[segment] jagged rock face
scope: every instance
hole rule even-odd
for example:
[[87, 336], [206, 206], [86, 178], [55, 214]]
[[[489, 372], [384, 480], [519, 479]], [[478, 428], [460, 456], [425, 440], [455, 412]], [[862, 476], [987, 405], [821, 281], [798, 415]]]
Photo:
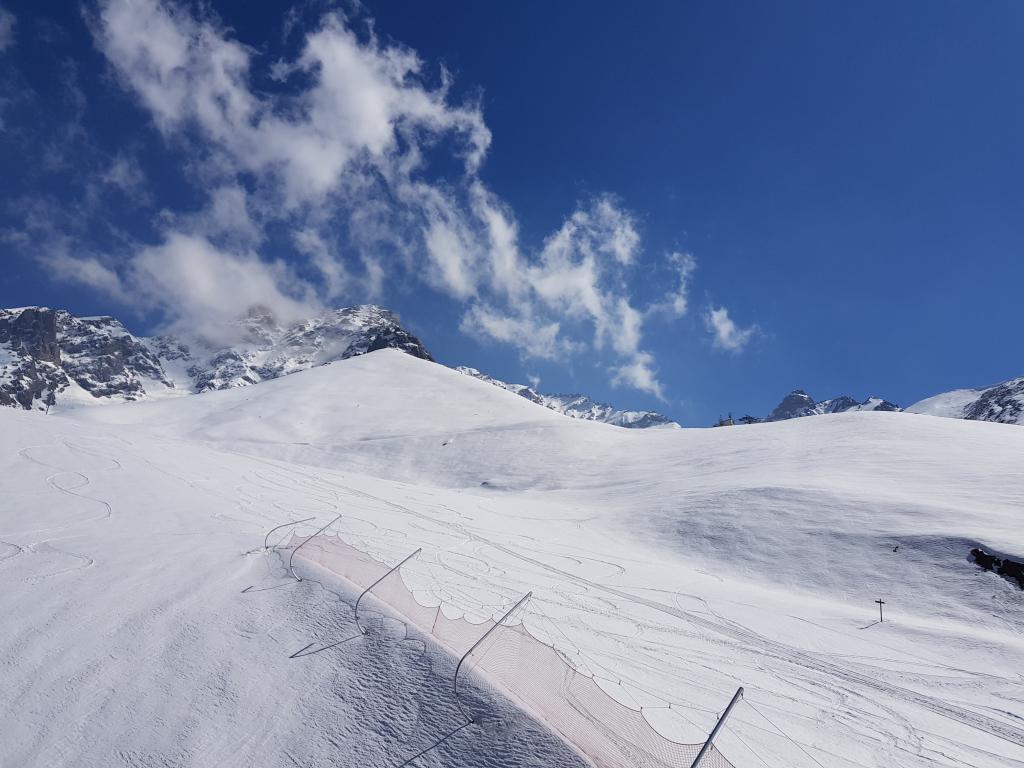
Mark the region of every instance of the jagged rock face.
[[43, 308], [30, 307], [19, 310], [3, 310], [0, 314], [0, 344], [6, 344], [17, 348], [24, 354], [39, 362], [59, 365], [61, 361], [57, 335], [56, 312]]
[[822, 401], [816, 404], [815, 409], [818, 413], [838, 413], [857, 408], [861, 404], [850, 396], [843, 395], [843, 396]]
[[812, 415], [816, 415], [815, 402], [805, 391], [797, 389], [793, 391], [784, 398], [768, 417], [767, 421], [776, 421]]
[[[795, 390], [784, 398], [764, 421], [777, 421], [808, 416], [846, 412], [871, 410], [882, 411], [900, 411], [900, 407], [889, 401], [871, 396], [861, 403], [849, 396], [842, 396], [817, 402], [803, 390]], [[758, 421], [752, 417], [744, 417], [752, 420], [746, 423], [754, 423]]]
[[964, 410], [964, 418], [972, 420], [980, 420], [1011, 424], [1024, 424], [1024, 376], [1004, 383], [983, 391], [976, 401], [968, 405]]
[[301, 323], [281, 327], [266, 310], [254, 310], [230, 331], [236, 342], [219, 345], [202, 338], [188, 339], [166, 336], [147, 339], [134, 336], [118, 321], [110, 317], [79, 318], [65, 311], [37, 307], [0, 311], [0, 405], [44, 410], [54, 405], [132, 401], [163, 394], [184, 394], [243, 386], [391, 346], [423, 359], [433, 359], [420, 342], [403, 328], [394, 314], [375, 306], [366, 305], [332, 311]]
[[146, 394], [143, 379], [162, 381], [161, 365], [146, 346], [128, 332], [118, 321], [108, 317], [78, 318], [65, 311], [34, 307], [17, 310], [0, 310], [0, 404], [28, 409], [47, 409], [57, 403], [60, 396], [77, 389], [98, 398], [138, 399]]
[[471, 367], [458, 367], [456, 370], [512, 392], [533, 402], [570, 417], [585, 420], [599, 421], [626, 428], [646, 428], [664, 426], [679, 426], [660, 413], [646, 411], [625, 411], [616, 409], [611, 405], [599, 403], [584, 395], [578, 394], [543, 394], [526, 385], [508, 383], [489, 376]]
[[158, 358], [144, 342], [135, 337], [118, 321], [111, 317], [78, 318], [65, 311], [58, 311], [59, 339], [63, 369], [68, 376], [88, 393], [97, 398], [117, 398], [130, 401], [145, 397], [148, 387], [159, 386], [170, 387]]
[[147, 386], [169, 386], [156, 355], [112, 317], [77, 317], [66, 310], [29, 307], [24, 309], [1, 309], [0, 315], [0, 404], [27, 409], [48, 409], [61, 398], [79, 394], [133, 401], [145, 395]]
[[0, 405], [30, 409], [34, 407], [46, 408], [53, 404], [56, 392], [67, 386], [68, 381], [60, 367], [60, 351], [58, 343], [55, 313], [50, 310], [34, 308], [0, 310]]
[[177, 371], [178, 385], [200, 392], [245, 386], [298, 371], [386, 348], [395, 348], [421, 359], [433, 359], [421, 342], [401, 326], [396, 315], [377, 306], [363, 305], [336, 310], [294, 325], [280, 326], [267, 311], [257, 308], [237, 324], [236, 335], [240, 340], [226, 347], [199, 337], [188, 339], [165, 336], [151, 339], [151, 347], [163, 362], [165, 369]]

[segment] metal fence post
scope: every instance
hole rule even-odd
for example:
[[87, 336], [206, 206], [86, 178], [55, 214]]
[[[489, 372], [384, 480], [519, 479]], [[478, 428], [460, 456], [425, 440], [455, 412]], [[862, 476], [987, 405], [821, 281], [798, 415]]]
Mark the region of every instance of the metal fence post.
[[473, 652], [478, 647], [506, 620], [522, 605], [532, 597], [532, 591], [530, 591], [517, 602], [478, 640], [474, 644], [460, 659], [456, 667], [453, 684], [454, 693], [457, 705], [465, 718], [470, 722], [474, 722], [474, 720], [468, 716], [463, 708], [458, 696], [458, 677], [460, 669], [464, 662]]
[[340, 514], [324, 526], [311, 536], [306, 539], [292, 550], [288, 564], [288, 568], [293, 578], [300, 582], [303, 580], [295, 574], [293, 566], [293, 560], [296, 552], [309, 541], [319, 535], [343, 516]]
[[355, 623], [361, 634], [366, 634], [358, 620], [358, 611], [359, 605], [364, 596], [407, 562], [418, 555], [422, 552], [422, 548], [419, 548], [396, 565], [363, 591], [356, 600], [354, 607], [354, 611]]
[[714, 728], [690, 767], [691, 768], [697, 768], [701, 760], [707, 751], [711, 748], [714, 738], [724, 724], [733, 707], [742, 696], [744, 692], [743, 688], [739, 687], [733, 697], [729, 704], [716, 724]]

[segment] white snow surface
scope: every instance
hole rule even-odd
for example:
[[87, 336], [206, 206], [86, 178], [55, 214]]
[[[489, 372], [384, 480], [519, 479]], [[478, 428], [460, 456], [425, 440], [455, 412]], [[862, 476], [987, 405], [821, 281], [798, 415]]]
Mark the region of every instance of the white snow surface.
[[[290, 586], [276, 555], [249, 554], [276, 523], [312, 516], [319, 527], [341, 512], [338, 530], [349, 543], [391, 563], [424, 548], [403, 574], [423, 600], [454, 614], [493, 615], [529, 589], [535, 593], [523, 621], [671, 739], [701, 741], [739, 684], [747, 691], [716, 743], [735, 766], [1024, 767], [1024, 591], [967, 560], [972, 545], [1024, 560], [1024, 430], [1002, 424], [929, 418], [907, 413], [855, 412], [730, 429], [629, 430], [560, 416], [492, 385], [394, 350], [384, 350], [243, 388], [48, 416], [0, 408], [0, 565], [3, 630], [0, 634], [0, 765], [396, 765], [439, 732], [452, 661], [404, 639], [404, 631], [300, 660], [286, 658], [311, 640], [345, 636], [350, 594], [327, 574]], [[573, 754], [497, 696], [489, 698], [490, 730], [462, 734], [415, 765], [572, 765]], [[885, 621], [878, 624], [876, 598], [885, 600]]]
[[962, 419], [966, 408], [977, 399], [986, 389], [961, 389], [943, 393], [922, 400], [906, 408], [906, 412], [941, 417]]

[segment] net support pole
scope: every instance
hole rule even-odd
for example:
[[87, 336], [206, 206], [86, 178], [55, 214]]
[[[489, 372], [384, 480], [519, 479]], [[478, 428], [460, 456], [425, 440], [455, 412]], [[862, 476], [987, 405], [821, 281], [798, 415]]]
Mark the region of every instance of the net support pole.
[[462, 706], [458, 696], [458, 686], [459, 672], [465, 660], [500, 626], [521, 606], [532, 597], [532, 591], [530, 591], [516, 602], [483, 636], [476, 641], [473, 645], [460, 659], [456, 667], [453, 683], [453, 689], [456, 702], [463, 715], [470, 723], [474, 722], [473, 718], [468, 716]]
[[366, 632], [359, 623], [358, 614], [358, 609], [363, 597], [393, 573], [400, 569], [406, 563], [418, 555], [422, 552], [422, 548], [420, 548], [405, 558], [363, 591], [358, 597], [354, 605], [354, 615], [355, 623], [361, 634], [366, 634]]
[[286, 527], [303, 523], [315, 519], [314, 517], [309, 517], [304, 519], [295, 521], [290, 521], [272, 528], [266, 535], [265, 538], [264, 550], [269, 550], [269, 538], [272, 533]]
[[295, 554], [299, 549], [311, 540], [325, 531], [329, 527], [334, 524], [337, 520], [341, 519], [342, 515], [340, 514], [321, 528], [314, 534], [306, 539], [292, 550], [288, 562], [288, 568], [292, 576], [296, 581], [301, 582], [302, 578], [295, 574], [293, 566], [293, 562]]
[[724, 724], [735, 704], [742, 698], [744, 691], [743, 687], [739, 687], [725, 710], [717, 722], [703, 746], [691, 765], [690, 768], [697, 768], [705, 754], [711, 747], [715, 737]]

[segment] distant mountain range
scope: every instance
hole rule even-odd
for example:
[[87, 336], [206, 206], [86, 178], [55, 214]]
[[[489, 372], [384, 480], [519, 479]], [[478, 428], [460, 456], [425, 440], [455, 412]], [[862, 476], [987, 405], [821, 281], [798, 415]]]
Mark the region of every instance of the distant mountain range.
[[878, 397], [870, 397], [863, 401], [859, 401], [850, 396], [845, 395], [820, 401], [816, 401], [803, 390], [797, 389], [788, 394], [770, 414], [760, 421], [779, 421], [808, 416], [855, 411], [901, 411], [900, 407], [894, 403]]
[[677, 423], [659, 413], [650, 411], [629, 411], [619, 410], [610, 405], [597, 402], [583, 394], [543, 394], [526, 385], [507, 383], [484, 374], [474, 368], [459, 366], [456, 370], [514, 393], [545, 407], [573, 418], [603, 422], [626, 428], [679, 427]]
[[988, 387], [956, 390], [936, 395], [920, 401], [904, 409], [892, 402], [878, 397], [870, 397], [861, 402], [847, 395], [816, 402], [806, 391], [798, 389], [789, 393], [767, 417], [744, 416], [734, 421], [741, 423], [770, 422], [817, 415], [854, 411], [896, 411], [952, 418], [1024, 425], [1024, 376]]
[[[78, 317], [66, 311], [39, 307], [0, 309], [0, 406], [37, 410], [185, 395], [244, 386], [384, 348], [394, 348], [425, 360], [434, 360], [421, 341], [402, 327], [397, 315], [373, 304], [337, 309], [294, 324], [279, 324], [268, 310], [256, 307], [230, 329], [231, 343], [221, 343], [201, 335], [137, 337], [113, 316]], [[1024, 425], [1024, 377], [985, 388], [956, 390], [927, 398], [905, 409], [911, 413]], [[581, 394], [543, 394], [528, 386], [500, 381], [473, 368], [459, 367], [460, 372], [488, 382], [571, 418], [597, 421], [627, 428], [676, 427], [680, 426], [658, 412], [620, 410]], [[799, 388], [790, 393], [765, 417], [744, 416], [736, 421], [751, 423], [854, 411], [900, 411], [899, 405], [875, 396], [859, 401], [847, 395], [818, 401]]]
[[[114, 317], [78, 317], [66, 311], [39, 307], [0, 309], [0, 405], [33, 410], [48, 410], [87, 404], [127, 402], [242, 387], [385, 348], [395, 348], [421, 359], [434, 360], [421, 341], [404, 329], [396, 315], [376, 305], [362, 305], [331, 311], [296, 324], [280, 325], [268, 310], [256, 307], [229, 329], [230, 345], [200, 335], [137, 337]], [[645, 411], [623, 411], [581, 395], [542, 395], [523, 385], [506, 384], [467, 367], [463, 371], [572, 418], [599, 421], [623, 427], [642, 428], [675, 424], [661, 414]]]

